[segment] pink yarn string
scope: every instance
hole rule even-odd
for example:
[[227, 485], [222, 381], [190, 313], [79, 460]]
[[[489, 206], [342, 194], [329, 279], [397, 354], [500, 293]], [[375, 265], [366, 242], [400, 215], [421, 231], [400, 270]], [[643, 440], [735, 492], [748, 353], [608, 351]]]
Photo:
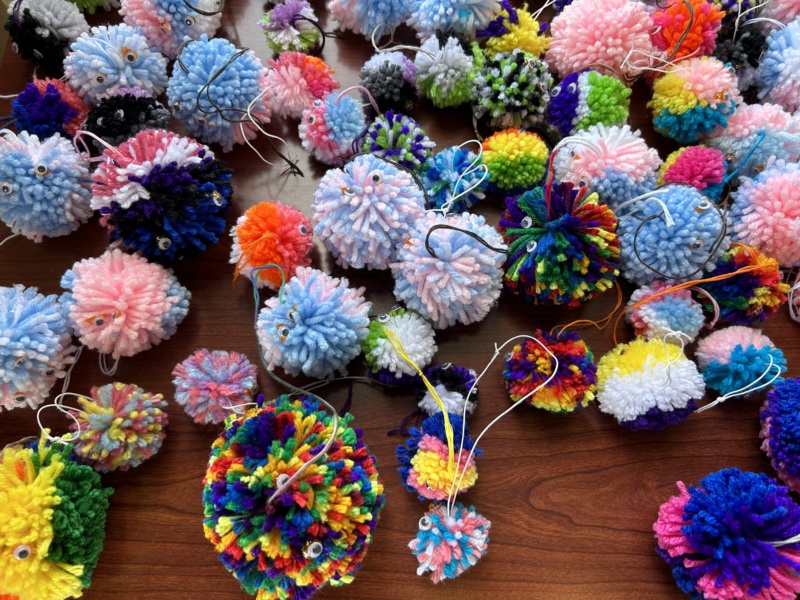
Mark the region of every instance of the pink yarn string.
[[[92, 158], [90, 149], [84, 138], [86, 136], [90, 137], [103, 146], [105, 149], [120, 155], [122, 154], [117, 148], [111, 145], [97, 135], [87, 130], [78, 130], [73, 137], [73, 146], [77, 153], [89, 163], [98, 162], [105, 160], [110, 160], [110, 157], [99, 156]], [[83, 150], [78, 146], [79, 142], [82, 146]]]
[[381, 114], [381, 112], [376, 101], [368, 89], [360, 85], [353, 85], [341, 91], [338, 95], [335, 103], [338, 105], [343, 95], [350, 91], [355, 90], [359, 90], [363, 92], [367, 97], [376, 113], [377, 114]]
[[711, 322], [704, 326], [708, 329], [713, 329], [716, 325], [720, 316], [720, 308], [715, 298], [706, 290], [698, 286], [694, 286], [689, 289], [698, 293], [705, 296], [711, 302], [714, 309], [714, 316]]

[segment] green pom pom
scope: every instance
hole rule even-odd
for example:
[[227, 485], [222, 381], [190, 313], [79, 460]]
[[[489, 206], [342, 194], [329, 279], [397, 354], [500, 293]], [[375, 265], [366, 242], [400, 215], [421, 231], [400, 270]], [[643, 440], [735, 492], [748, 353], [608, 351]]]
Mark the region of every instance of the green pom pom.
[[590, 126], [600, 123], [610, 126], [624, 123], [628, 120], [631, 90], [615, 77], [604, 75], [592, 70], [588, 75], [589, 90], [587, 96], [588, 114], [579, 121], [576, 130], [587, 130]]

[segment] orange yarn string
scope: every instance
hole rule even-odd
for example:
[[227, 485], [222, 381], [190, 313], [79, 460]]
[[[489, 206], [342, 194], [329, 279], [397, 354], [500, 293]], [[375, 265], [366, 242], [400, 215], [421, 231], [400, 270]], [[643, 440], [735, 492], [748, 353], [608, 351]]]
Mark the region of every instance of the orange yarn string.
[[617, 280], [613, 281], [617, 291], [617, 299], [614, 307], [607, 316], [599, 321], [595, 321], [587, 319], [581, 319], [574, 321], [562, 326], [558, 325], [554, 327], [550, 330], [551, 335], [555, 335], [558, 329], [559, 335], [571, 327], [593, 326], [600, 331], [604, 330], [608, 325], [615, 314], [622, 304], [623, 298], [622, 290]]

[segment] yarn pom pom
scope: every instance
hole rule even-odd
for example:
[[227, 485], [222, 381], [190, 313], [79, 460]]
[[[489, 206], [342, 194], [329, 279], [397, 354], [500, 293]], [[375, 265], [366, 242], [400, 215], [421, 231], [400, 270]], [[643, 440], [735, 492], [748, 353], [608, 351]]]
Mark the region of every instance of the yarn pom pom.
[[789, 268], [800, 265], [800, 238], [795, 234], [800, 216], [800, 166], [796, 163], [779, 160], [770, 165], [753, 179], [744, 178], [742, 184], [733, 195], [734, 199], [731, 209], [734, 239], [757, 249], [778, 261], [781, 267]]
[[653, 526], [658, 545], [657, 552], [669, 564], [680, 590], [694, 598], [768, 598], [772, 600], [792, 600], [800, 590], [800, 548], [797, 543], [787, 544], [780, 543], [796, 537], [800, 530], [800, 509], [791, 497], [788, 490], [767, 476], [731, 468], [714, 472], [701, 479], [700, 485], [687, 488], [681, 481], [677, 483], [680, 494], [672, 497], [660, 507], [658, 518]]
[[516, 49], [529, 53], [537, 57], [541, 57], [549, 47], [551, 39], [547, 33], [549, 24], [537, 21], [526, 8], [513, 8], [508, 0], [502, 0], [502, 9], [497, 17], [491, 21], [487, 27], [476, 32], [479, 38], [484, 38], [484, 52], [489, 56], [502, 52], [510, 52]]
[[81, 127], [87, 117], [88, 107], [69, 84], [59, 79], [35, 79], [27, 84], [24, 90], [11, 103], [12, 116], [18, 132], [25, 131], [44, 139], [57, 133], [63, 136], [73, 136]]
[[768, 36], [766, 42], [766, 48], [760, 62], [756, 77], [759, 99], [779, 105], [789, 112], [796, 112], [800, 106], [800, 20], [794, 20], [783, 29], [775, 29]]
[[257, 387], [257, 370], [244, 354], [234, 352], [199, 349], [172, 370], [173, 383], [176, 387], [175, 400], [196, 423], [203, 424], [212, 423], [217, 425], [234, 412], [243, 412], [242, 407], [246, 404], [252, 402], [253, 393]]
[[[582, 0], [572, 3], [551, 21], [552, 40], [546, 55], [547, 63], [553, 67], [560, 78], [587, 68], [597, 68], [602, 72], [619, 73], [625, 80], [636, 76], [647, 63], [643, 56], [654, 53], [650, 36], [652, 22], [647, 6], [642, 2], [631, 0]], [[629, 59], [632, 48], [641, 53]], [[608, 32], [615, 32], [612, 37]]]
[[453, 431], [454, 460], [450, 461], [444, 414], [439, 412], [424, 420], [420, 428], [412, 427], [409, 431], [409, 436], [404, 445], [400, 445], [396, 449], [402, 483], [407, 490], [418, 495], [418, 499], [441, 501], [449, 497], [451, 490], [454, 495], [467, 491], [475, 485], [478, 476], [474, 458], [482, 456], [482, 450], [476, 448], [461, 417], [456, 414], [447, 414]]
[[397, 248], [397, 260], [390, 265], [395, 281], [394, 296], [407, 306], [433, 322], [436, 328], [443, 329], [459, 323], [468, 324], [481, 321], [496, 304], [502, 285], [502, 265], [505, 259], [506, 247], [500, 235], [482, 216], [466, 213], [448, 216], [430, 212], [417, 221], [406, 242]]
[[418, 37], [424, 40], [440, 31], [453, 32], [470, 38], [474, 38], [476, 30], [483, 29], [499, 14], [502, 7], [501, 0], [410, 0], [410, 15], [406, 23], [416, 30]]
[[198, 40], [204, 35], [212, 38], [220, 27], [224, 0], [199, 0], [192, 3], [182, 0], [121, 0], [120, 13], [128, 25], [140, 27], [151, 46], [156, 48], [169, 59], [173, 60], [178, 56], [183, 44], [190, 40]]
[[21, 600], [78, 598], [88, 588], [103, 545], [107, 512], [112, 489], [103, 487], [100, 476], [89, 467], [75, 463], [70, 457], [71, 450], [69, 446], [47, 444], [43, 435], [38, 444], [28, 448], [20, 445], [7, 446], [0, 456], [0, 518], [4, 524], [0, 550], [0, 589], [4, 596]]
[[586, 194], [586, 188], [575, 189], [569, 184], [558, 183], [547, 189], [537, 187], [516, 198], [506, 198], [506, 209], [500, 218], [499, 228], [509, 249], [505, 265], [504, 283], [509, 290], [536, 304], [577, 306], [609, 289], [619, 272], [620, 243], [616, 233], [617, 223], [615, 216], [608, 206], [599, 202], [598, 194]]
[[328, 165], [339, 165], [357, 152], [359, 139], [366, 131], [366, 117], [360, 103], [352, 97], [331, 93], [322, 100], [314, 100], [312, 104], [303, 110], [298, 132], [304, 149], [310, 153], [318, 160]]
[[267, 46], [277, 54], [289, 51], [308, 53], [314, 53], [322, 43], [322, 34], [317, 24], [318, 20], [313, 9], [306, 0], [286, 0], [274, 5], [266, 14], [260, 23], [265, 35]]
[[713, 332], [699, 341], [696, 351], [696, 357], [703, 374], [706, 384], [724, 396], [737, 392], [744, 396], [755, 390], [747, 390], [756, 386], [764, 387], [776, 376], [786, 371], [786, 361], [782, 351], [774, 345], [770, 339], [759, 330], [741, 326], [730, 326]]
[[413, 364], [422, 369], [430, 363], [437, 350], [433, 329], [430, 324], [417, 313], [400, 308], [396, 308], [389, 313], [383, 313], [369, 323], [368, 333], [361, 346], [371, 373], [375, 375], [387, 375], [380, 380], [392, 380], [388, 375], [393, 375], [395, 381], [406, 376], [416, 376], [417, 372], [409, 361], [399, 353], [390, 340], [387, 332], [392, 332], [399, 343], [400, 347]]
[[12, 41], [12, 49], [24, 59], [31, 61], [49, 75], [59, 78], [63, 73], [63, 62], [69, 46], [73, 42], [81, 35], [89, 32], [89, 25], [74, 3], [64, 0], [17, 0], [8, 3], [8, 17], [4, 26]]
[[[292, 399], [285, 395], [239, 416], [230, 417], [225, 428], [213, 444], [204, 481], [203, 495], [205, 536], [214, 546], [220, 560], [247, 592], [262, 598], [306, 599], [326, 583], [337, 586], [349, 583], [363, 561], [386, 500], [375, 460], [362, 440], [362, 431], [350, 426], [353, 418], [349, 413], [341, 416], [335, 429], [333, 416], [325, 412], [316, 398], [305, 396]], [[323, 454], [319, 449], [330, 443]], [[233, 520], [239, 525], [231, 529]]]
[[413, 171], [419, 170], [421, 166], [432, 154], [435, 143], [427, 136], [422, 128], [411, 118], [396, 112], [390, 110], [375, 118], [368, 128], [362, 146], [362, 151], [371, 153], [375, 156], [393, 161], [404, 167]]
[[[538, 329], [532, 336], [544, 343], [546, 350], [534, 340], [528, 339], [514, 346], [512, 351], [506, 355], [504, 375], [506, 389], [512, 402], [516, 403], [524, 399], [529, 405], [555, 413], [567, 414], [573, 412], [579, 404], [584, 407], [594, 400], [597, 381], [597, 368], [591, 351], [577, 333], [569, 332], [554, 335]], [[557, 362], [553, 360], [550, 353], [556, 356]]]
[[172, 336], [187, 313], [191, 293], [181, 285], [170, 271], [139, 256], [126, 254], [116, 248], [96, 258], [84, 259], [74, 264], [62, 277], [61, 286], [67, 290], [60, 298], [76, 335], [83, 344], [102, 353], [110, 354], [115, 359], [124, 356], [130, 356], [147, 349]]
[[216, 243], [225, 229], [232, 191], [230, 180], [231, 172], [209, 149], [192, 139], [162, 130], [144, 130], [118, 147], [104, 150], [105, 159], [92, 176], [92, 207], [101, 213], [101, 224], [106, 227], [112, 240], [121, 240], [125, 247], [157, 260], [168, 261], [178, 260], [205, 250], [209, 244]]
[[624, 214], [619, 217], [619, 235], [621, 243], [621, 270], [624, 277], [639, 286], [646, 285], [658, 279], [672, 280], [676, 282], [700, 278], [705, 270], [712, 270], [716, 262], [730, 246], [730, 238], [727, 233], [727, 219], [714, 204], [693, 187], [667, 184], [650, 198], [642, 199], [626, 209]]
[[487, 58], [473, 79], [473, 114], [476, 119], [487, 118], [489, 127], [495, 130], [511, 128], [521, 128], [526, 129], [543, 123], [553, 79], [549, 73], [547, 64], [533, 55], [519, 50], [508, 52], [501, 52]]
[[[170, 129], [170, 114], [166, 107], [148, 94], [134, 90], [121, 90], [116, 94], [105, 98], [95, 107], [90, 110], [85, 125], [85, 129], [99, 137], [112, 146], [118, 146], [145, 129]], [[94, 144], [101, 152], [104, 148], [100, 143], [93, 139]]]
[[760, 413], [761, 426], [760, 437], [764, 440], [761, 447], [768, 457], [779, 478], [793, 491], [800, 492], [800, 378], [790, 378], [778, 382], [769, 392]]
[[704, 0], [680, 0], [658, 8], [652, 15], [652, 23], [655, 29], [651, 35], [653, 46], [668, 56], [669, 60], [677, 62], [687, 57], [706, 56], [711, 55], [715, 48], [716, 39], [725, 13], [714, 3]]
[[652, 299], [654, 295], [670, 289], [672, 285], [664, 281], [656, 280], [649, 285], [642, 286], [633, 292], [627, 306], [630, 307], [637, 303], [645, 301], [642, 305], [629, 309], [624, 313], [626, 321], [632, 325], [637, 336], [678, 344], [693, 342], [699, 334], [704, 322], [703, 307], [692, 298], [691, 291], [687, 289], [675, 290]]
[[371, 154], [357, 156], [341, 169], [331, 169], [322, 178], [314, 195], [313, 212], [314, 231], [342, 268], [388, 269], [396, 254], [396, 246], [407, 239], [412, 227], [424, 214], [424, 194], [411, 173]]
[[670, 154], [660, 168], [657, 185], [662, 186], [666, 184], [686, 184], [695, 188], [708, 198], [714, 201], [718, 201], [722, 193], [727, 168], [725, 158], [722, 152], [716, 149], [703, 146], [691, 146], [678, 149]]
[[273, 97], [272, 108], [275, 115], [286, 118], [299, 119], [304, 109], [318, 99], [323, 98], [341, 85], [331, 76], [334, 72], [322, 59], [297, 52], [284, 52], [276, 59], [270, 59], [265, 83], [270, 89]]
[[[766, 47], [766, 37], [753, 27], [740, 28], [737, 37], [718, 38], [716, 47], [713, 56], [729, 66], [734, 70], [737, 80], [739, 91], [745, 91], [755, 84], [757, 71], [761, 57]], [[742, 18], [746, 19], [747, 15]]]
[[432, 581], [438, 583], [446, 579], [454, 579], [478, 562], [487, 553], [491, 522], [475, 511], [473, 505], [468, 508], [456, 501], [451, 515], [445, 505], [437, 505], [430, 509], [419, 521], [419, 530], [416, 537], [408, 544], [419, 563], [416, 574], [420, 576], [430, 572]]
[[258, 316], [257, 331], [264, 359], [271, 371], [278, 365], [295, 377], [301, 373], [319, 379], [344, 371], [348, 363], [360, 353], [360, 344], [367, 337], [371, 304], [363, 298], [364, 288], [350, 288], [347, 278], [335, 278], [310, 267], [299, 267], [293, 277], [289, 279], [279, 296], [268, 299]]
[[427, 194], [426, 207], [430, 209], [442, 209], [446, 213], [456, 213], [465, 212], [485, 196], [484, 191], [488, 175], [483, 166], [482, 156], [479, 156], [460, 145], [447, 148], [428, 158], [421, 169], [420, 179]]
[[437, 32], [437, 34], [428, 38], [422, 45], [415, 58], [418, 87], [437, 109], [458, 106], [472, 100], [472, 80], [483, 60], [480, 49], [476, 46], [472, 47], [459, 36]]
[[[740, 269], [752, 266], [759, 266], [756, 270], [732, 276], [722, 280], [705, 282], [700, 285], [714, 300], [719, 308], [719, 321], [734, 325], [747, 325], [763, 322], [776, 313], [787, 300], [790, 289], [789, 284], [782, 281], [782, 276], [777, 261], [752, 248], [739, 245], [735, 245], [719, 259], [714, 270], [709, 273], [709, 278], [731, 274]], [[706, 311], [716, 310], [710, 299], [705, 302]]]
[[405, 112], [411, 111], [416, 106], [418, 91], [416, 80], [416, 68], [414, 63], [399, 51], [374, 54], [360, 70], [360, 85], [367, 89], [377, 104], [384, 109]]
[[123, 23], [118, 25], [93, 27], [90, 34], [84, 33], [71, 45], [69, 53], [64, 60], [64, 71], [68, 82], [89, 105], [97, 105], [103, 98], [111, 95], [123, 88], [141, 88], [156, 98], [165, 90], [168, 81], [166, 72], [167, 62], [164, 56], [156, 50], [152, 50], [141, 29]]
[[152, 394], [133, 384], [115, 383], [91, 388], [90, 397], [79, 396], [76, 401], [80, 408], [68, 411], [78, 421], [72, 425], [74, 449], [77, 459], [92, 466], [98, 472], [126, 471], [141, 464], [159, 451], [166, 435], [165, 429], [168, 424], [167, 403], [161, 394]]
[[515, 129], [508, 129], [494, 134], [483, 141], [483, 160], [489, 172], [488, 189], [496, 192], [515, 193], [523, 191], [536, 185], [544, 175], [549, 152], [546, 144], [538, 134]]
[[[447, 412], [463, 417], [469, 418], [477, 407], [478, 388], [476, 379], [477, 375], [474, 370], [454, 365], [450, 362], [440, 365], [432, 365], [424, 369], [424, 375], [435, 389]], [[441, 412], [441, 408], [425, 385], [420, 382], [417, 386], [415, 394], [419, 407], [428, 417]]]
[[[772, 0], [767, 4], [762, 6], [758, 14], [758, 16], [776, 20], [785, 24], [789, 24], [795, 20], [800, 14], [800, 6], [796, 0]], [[766, 32], [776, 26], [768, 21], [759, 24]], [[746, 4], [753, 0], [744, 0]], [[749, 16], [753, 16], [752, 12]]]
[[568, 136], [599, 123], [609, 126], [616, 125], [624, 125], [628, 118], [631, 90], [614, 76], [604, 75], [595, 70], [585, 70], [568, 76], [551, 90], [546, 115], [547, 123], [557, 129], [562, 136]]
[[702, 376], [693, 362], [686, 357], [677, 345], [664, 343], [661, 339], [646, 340], [642, 338], [636, 338], [629, 343], [618, 345], [599, 360], [597, 369], [598, 389], [596, 396], [600, 410], [615, 417], [621, 425], [631, 430], [652, 430], [659, 431], [670, 425], [682, 422], [697, 409], [696, 401], [704, 397], [705, 385]]
[[230, 259], [230, 263], [235, 265], [235, 277], [240, 275], [250, 278], [253, 269], [267, 265], [273, 265], [280, 268], [265, 268], [260, 270], [256, 279], [258, 287], [266, 286], [272, 289], [278, 289], [282, 281], [293, 277], [297, 268], [310, 265], [311, 261], [309, 254], [313, 244], [310, 220], [293, 206], [273, 201], [266, 201], [252, 206], [238, 219], [236, 225], [230, 230], [233, 241]]
[[379, 2], [372, 0], [327, 0], [327, 6], [330, 16], [339, 24], [340, 28], [363, 34], [367, 39], [371, 39], [377, 30], [379, 35], [383, 32], [393, 30], [404, 21], [408, 13], [410, 0], [383, 0]]
[[252, 51], [240, 51], [228, 40], [217, 38], [209, 41], [205, 35], [200, 40], [187, 44], [180, 53], [176, 67], [172, 72], [167, 91], [168, 103], [175, 117], [185, 125], [190, 135], [206, 143], [219, 143], [225, 152], [230, 151], [234, 144], [241, 144], [256, 137], [259, 128], [247, 117], [247, 113], [260, 124], [270, 123], [273, 99], [267, 80], [267, 72], [260, 60]]
[[17, 136], [7, 131], [0, 137], [0, 219], [10, 228], [13, 234], [20, 234], [35, 242], [41, 242], [44, 237], [56, 237], [70, 234], [91, 216], [88, 168], [71, 143], [57, 133], [41, 141], [37, 136], [22, 132]]

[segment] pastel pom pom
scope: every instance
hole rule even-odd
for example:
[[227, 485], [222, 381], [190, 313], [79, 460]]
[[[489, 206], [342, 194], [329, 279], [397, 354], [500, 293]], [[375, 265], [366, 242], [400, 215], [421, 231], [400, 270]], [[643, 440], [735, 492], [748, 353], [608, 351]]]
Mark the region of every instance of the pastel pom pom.
[[703, 306], [692, 298], [691, 290], [685, 289], [674, 290], [659, 296], [655, 295], [670, 290], [673, 286], [667, 282], [656, 280], [650, 284], [640, 287], [633, 292], [628, 303], [628, 308], [644, 300], [644, 303], [624, 312], [626, 321], [632, 325], [637, 336], [678, 344], [692, 342], [697, 338], [704, 323]]
[[[341, 586], [350, 582], [363, 561], [386, 500], [375, 461], [362, 439], [362, 431], [350, 426], [353, 418], [349, 413], [340, 418], [334, 436], [334, 418], [323, 409], [316, 398], [308, 396], [294, 398], [284, 395], [240, 416], [230, 417], [225, 428], [213, 444], [203, 483], [204, 531], [226, 569], [234, 575], [245, 591], [261, 598], [308, 598], [323, 585]], [[318, 449], [326, 445], [333, 435], [333, 441], [325, 453], [318, 454]], [[301, 472], [301, 466], [316, 455], [318, 459]], [[229, 528], [233, 519], [242, 527]]]
[[478, 562], [487, 553], [491, 522], [475, 511], [472, 505], [468, 508], [456, 501], [451, 515], [447, 510], [447, 506], [442, 504], [433, 507], [419, 520], [419, 530], [416, 537], [408, 545], [419, 562], [416, 575], [431, 574], [431, 579], [435, 584], [447, 579], [454, 579]]
[[423, 40], [439, 31], [451, 31], [474, 39], [476, 30], [486, 28], [491, 20], [497, 16], [501, 9], [501, 0], [410, 0], [410, 15], [406, 23], [416, 30], [418, 37]]
[[701, 479], [700, 485], [687, 488], [682, 482], [678, 482], [679, 495], [672, 497], [660, 507], [658, 517], [653, 527], [657, 541], [657, 552], [668, 564], [679, 588], [693, 598], [768, 598], [772, 600], [792, 600], [800, 590], [800, 548], [797, 543], [779, 544], [795, 538], [800, 530], [800, 510], [787, 489], [765, 475], [730, 468], [714, 472]]
[[339, 24], [340, 28], [353, 31], [362, 34], [368, 39], [378, 30], [378, 35], [394, 29], [404, 21], [408, 13], [411, 0], [384, 0], [377, 2], [370, 0], [327, 0], [327, 7], [331, 17]]
[[35, 135], [30, 135], [24, 131], [17, 135], [7, 131], [5, 135], [0, 135], [0, 218], [11, 230], [13, 234], [20, 234], [35, 242], [40, 242], [46, 237], [56, 237], [71, 234], [92, 215], [90, 204], [89, 175], [87, 165], [68, 140], [56, 133], [47, 139], [41, 140]]
[[[397, 308], [388, 313], [383, 313], [369, 323], [368, 333], [362, 344], [362, 349], [371, 373], [378, 376], [382, 380], [393, 380], [387, 375], [393, 375], [395, 381], [408, 376], [416, 376], [418, 371], [394, 348], [386, 332], [393, 332], [405, 353], [420, 370], [430, 363], [438, 348], [435, 342], [434, 332], [429, 322], [416, 313], [402, 308]], [[380, 377], [381, 373], [388, 377]]]
[[373, 155], [365, 154], [357, 156], [342, 168], [329, 170], [322, 178], [314, 195], [313, 212], [314, 232], [322, 241], [340, 266], [347, 268], [387, 269], [396, 257], [396, 246], [407, 239], [412, 227], [423, 215], [424, 193], [409, 172]]
[[[165, 106], [145, 92], [138, 90], [120, 90], [119, 92], [103, 100], [89, 111], [84, 128], [112, 146], [120, 146], [130, 138], [147, 129], [169, 129], [171, 115]], [[94, 146], [102, 152], [104, 148], [100, 143], [93, 139]]]
[[466, 41], [459, 36], [438, 32], [423, 42], [415, 58], [418, 87], [437, 109], [461, 105], [472, 100], [472, 80], [482, 60], [480, 49], [476, 47], [472, 48]]
[[[478, 396], [477, 376], [476, 371], [448, 363], [440, 365], [430, 365], [423, 370], [425, 376], [436, 391], [445, 408], [446, 412], [455, 414], [462, 417], [469, 418], [477, 408]], [[425, 385], [420, 382], [415, 392], [418, 406], [423, 413], [429, 416], [441, 412], [441, 408]]]
[[426, 208], [431, 209], [437, 208], [456, 213], [465, 212], [477, 202], [485, 197], [484, 190], [487, 184], [488, 172], [483, 164], [482, 158], [462, 145], [446, 148], [427, 159], [421, 169], [420, 179], [427, 194]]
[[360, 85], [368, 91], [381, 109], [405, 112], [413, 110], [417, 103], [418, 90], [416, 80], [416, 68], [414, 62], [398, 51], [378, 53], [369, 58], [359, 72]]
[[[547, 350], [534, 340], [527, 339], [513, 347], [512, 351], [507, 354], [503, 374], [506, 389], [512, 402], [524, 401], [529, 405], [554, 413], [567, 414], [572, 412], [580, 405], [585, 407], [594, 400], [597, 381], [597, 368], [591, 351], [576, 332], [566, 332], [556, 335], [537, 329], [532, 335], [542, 343]], [[550, 353], [556, 356], [557, 362], [552, 357]]]
[[298, 130], [303, 148], [324, 164], [338, 166], [358, 151], [360, 138], [366, 131], [366, 117], [360, 103], [354, 98], [336, 93], [330, 93], [323, 100], [317, 99], [303, 110]]
[[767, 37], [767, 46], [761, 59], [756, 76], [756, 82], [759, 99], [782, 106], [787, 112], [796, 112], [800, 106], [800, 20], [795, 19], [783, 29], [775, 29]]
[[518, 193], [534, 186], [541, 180], [544, 174], [549, 153], [547, 146], [540, 136], [534, 133], [515, 129], [509, 129], [495, 133], [483, 141], [483, 159], [489, 173], [488, 190], [503, 193]]
[[315, 100], [324, 98], [333, 90], [339, 88], [340, 84], [333, 78], [334, 71], [320, 58], [297, 52], [282, 52], [277, 59], [270, 59], [265, 84], [272, 92], [272, 109], [275, 115], [299, 120], [304, 109]]
[[761, 448], [766, 454], [781, 481], [793, 491], [800, 492], [800, 409], [800, 379], [791, 378], [779, 381], [769, 392], [760, 413], [761, 427], [760, 436], [763, 440]]
[[230, 233], [233, 241], [229, 263], [236, 265], [235, 275], [250, 278], [253, 270], [266, 265], [274, 265], [275, 267], [261, 269], [258, 273], [256, 280], [258, 287], [266, 286], [272, 289], [278, 289], [282, 282], [293, 277], [297, 268], [310, 265], [311, 261], [309, 254], [313, 244], [310, 220], [293, 206], [274, 201], [266, 201], [251, 206], [237, 221]]
[[84, 33], [71, 45], [69, 54], [64, 60], [64, 71], [68, 82], [89, 105], [97, 105], [103, 98], [111, 95], [123, 88], [141, 88], [157, 98], [167, 87], [167, 60], [156, 50], [152, 50], [141, 29], [123, 23], [117, 25], [93, 27], [90, 34]]
[[139, 256], [126, 254], [115, 248], [96, 258], [83, 259], [74, 264], [61, 278], [61, 285], [66, 291], [61, 298], [75, 334], [83, 344], [102, 353], [109, 354], [115, 359], [124, 356], [132, 356], [151, 347], [172, 336], [188, 311], [190, 292], [180, 284], [170, 271]]
[[237, 412], [244, 412], [242, 406], [252, 401], [253, 395], [257, 387], [257, 370], [245, 355], [237, 352], [217, 351], [209, 351], [203, 348], [197, 351], [176, 366], [172, 371], [173, 383], [176, 387], [175, 400], [197, 424], [220, 424], [230, 415]]
[[257, 320], [257, 332], [264, 358], [270, 370], [280, 365], [290, 375], [302, 374], [320, 379], [345, 370], [348, 363], [360, 353], [360, 345], [367, 335], [371, 305], [363, 296], [364, 288], [350, 288], [346, 278], [335, 278], [310, 267], [299, 267], [278, 296], [268, 299]]
[[63, 136], [74, 136], [87, 118], [88, 107], [69, 84], [59, 79], [40, 79], [34, 78], [33, 82], [26, 84], [25, 88], [11, 104], [12, 114], [17, 131], [25, 131], [44, 139], [58, 133]]
[[476, 32], [479, 38], [484, 38], [484, 52], [488, 55], [493, 55], [499, 52], [510, 52], [516, 49], [529, 53], [540, 58], [549, 47], [551, 39], [547, 33], [549, 24], [537, 21], [526, 8], [513, 8], [508, 0], [503, 0], [502, 9], [497, 17], [490, 22], [487, 27]]
[[[713, 52], [716, 40], [725, 12], [714, 3], [704, 0], [681, 0], [658, 8], [652, 15], [652, 20], [655, 30], [651, 35], [653, 46], [665, 54], [672, 61], [678, 62], [687, 57], [708, 56]], [[742, 6], [739, 11], [745, 10]], [[686, 64], [681, 62], [682, 67]]]
[[[794, 21], [800, 14], [800, 5], [794, 0], [771, 0], [768, 4], [763, 6], [758, 14], [758, 16], [776, 20], [784, 24], [788, 24]], [[776, 26], [768, 21], [760, 23], [760, 26], [766, 30], [769, 30]]]
[[289, 51], [312, 53], [320, 46], [323, 36], [318, 25], [318, 21], [313, 9], [306, 0], [287, 0], [276, 4], [266, 13], [260, 24], [264, 32], [267, 45], [273, 52], [278, 53]]
[[666, 184], [685, 184], [694, 187], [709, 199], [716, 201], [721, 197], [727, 169], [725, 158], [722, 152], [714, 148], [702, 146], [691, 146], [677, 149], [669, 155], [662, 165], [659, 171], [658, 186]]
[[362, 151], [370, 153], [377, 157], [393, 161], [412, 171], [418, 171], [423, 163], [431, 156], [435, 143], [427, 136], [422, 128], [411, 118], [396, 112], [389, 110], [382, 115], [377, 116], [369, 126], [362, 145]]
[[598, 389], [596, 396], [600, 410], [615, 417], [621, 426], [634, 430], [652, 430], [659, 431], [670, 425], [683, 421], [697, 409], [696, 401], [704, 397], [705, 389], [704, 381], [695, 364], [684, 355], [680, 347], [674, 344], [666, 344], [660, 339], [636, 338], [629, 343], [619, 344], [599, 360], [597, 369]]
[[499, 233], [481, 216], [467, 213], [445, 216], [431, 212], [417, 221], [406, 242], [398, 247], [396, 261], [390, 265], [395, 280], [394, 295], [408, 307], [431, 321], [438, 330], [458, 324], [469, 324], [483, 320], [498, 300], [502, 285], [502, 269], [506, 247]]

